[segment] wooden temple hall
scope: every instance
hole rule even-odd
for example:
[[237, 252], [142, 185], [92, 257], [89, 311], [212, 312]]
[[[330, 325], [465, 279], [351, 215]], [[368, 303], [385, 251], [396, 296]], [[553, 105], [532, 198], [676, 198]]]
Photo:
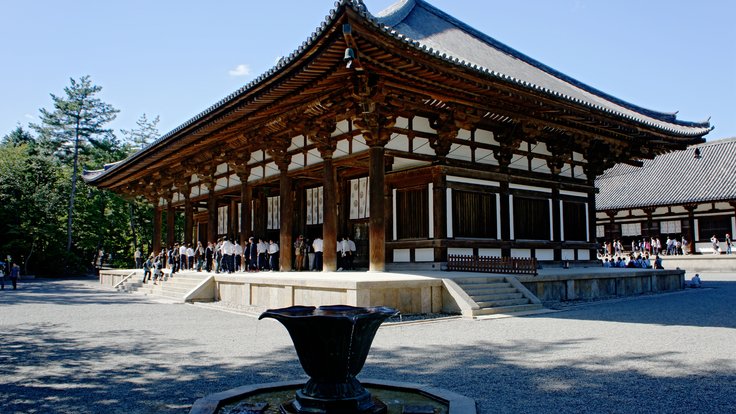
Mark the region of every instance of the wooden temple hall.
[[[358, 0], [340, 0], [319, 27], [300, 47], [264, 74], [127, 159], [85, 176], [90, 184], [130, 196], [144, 197], [155, 206], [154, 251], [174, 241], [174, 214], [185, 215], [184, 240], [208, 242], [227, 235], [243, 241], [251, 236], [278, 241], [281, 247], [280, 269], [292, 270], [293, 242], [300, 234], [311, 239], [321, 235], [325, 244], [325, 270], [336, 269], [336, 241], [347, 235], [357, 242], [358, 260], [376, 272], [408, 264], [440, 268], [451, 254], [535, 258], [541, 261], [596, 259], [595, 177], [617, 163], [639, 165], [641, 160], [703, 142], [703, 136], [712, 129], [708, 123], [679, 121], [675, 115], [641, 108], [592, 88], [518, 52], [420, 0], [402, 0], [375, 16]], [[162, 241], [162, 212], [167, 210], [168, 240]]]

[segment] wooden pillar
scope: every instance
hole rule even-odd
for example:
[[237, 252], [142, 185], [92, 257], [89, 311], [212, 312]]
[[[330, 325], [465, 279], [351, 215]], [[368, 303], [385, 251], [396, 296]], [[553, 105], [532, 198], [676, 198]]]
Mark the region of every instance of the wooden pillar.
[[280, 163], [279, 167], [280, 173], [280, 240], [279, 263], [281, 271], [292, 271], [292, 242], [293, 214], [292, 207], [293, 203], [292, 196], [292, 183], [291, 179], [288, 175], [288, 163]]
[[218, 232], [218, 202], [217, 197], [215, 193], [215, 180], [211, 180], [206, 183], [209, 190], [207, 203], [208, 205], [208, 224], [207, 228], [208, 232], [208, 242], [216, 243]]
[[154, 204], [153, 219], [153, 231], [152, 250], [154, 254], [158, 254], [161, 250], [162, 222], [162, 209], [158, 204], [158, 200], [156, 200], [156, 204]]
[[337, 234], [337, 207], [336, 194], [335, 171], [332, 158], [331, 150], [329, 153], [325, 152], [322, 153], [323, 161], [323, 171], [324, 175], [323, 180], [323, 245], [330, 248], [323, 248], [323, 271], [335, 271], [337, 268], [337, 256], [336, 252]]
[[687, 237], [688, 239], [689, 245], [688, 254], [694, 254], [697, 252], [696, 245], [695, 224], [694, 211], [698, 205], [692, 204], [694, 205], [685, 205], [684, 207], [688, 214], [689, 229]]
[[551, 199], [552, 201], [552, 214], [553, 232], [550, 238], [557, 243], [558, 248], [554, 248], [554, 260], [558, 261], [562, 261], [562, 245], [564, 242], [562, 233], [564, 224], [563, 220], [561, 216], [562, 209], [560, 201], [560, 195], [559, 188], [556, 184], [552, 189]]
[[167, 200], [167, 246], [170, 247], [175, 243], [175, 210], [173, 206], [172, 198], [170, 196]]
[[447, 262], [447, 248], [446, 244], [447, 234], [447, 187], [446, 176], [444, 170], [439, 170], [433, 176], [433, 193], [432, 197], [433, 205], [433, 230], [435, 242], [434, 245], [434, 260], [437, 262]]
[[385, 176], [384, 153], [385, 151], [383, 145], [375, 145], [370, 147], [369, 152], [369, 200], [370, 204], [369, 209], [370, 213], [369, 224], [369, 256], [370, 254], [369, 267], [369, 271], [385, 271], [385, 241], [386, 239], [384, 197]]
[[240, 176], [241, 182], [240, 207], [240, 214], [241, 218], [240, 227], [240, 241], [242, 246], [247, 241], [248, 237], [252, 236], [253, 232], [251, 224], [251, 216], [252, 194], [251, 186], [247, 182], [248, 175]]
[[501, 238], [504, 243], [502, 244], [501, 255], [504, 257], [511, 257], [511, 251], [509, 247], [511, 239], [511, 233], [510, 231], [512, 224], [513, 226], [510, 206], [509, 181], [501, 181], [499, 189], [501, 226]]
[[235, 242], [236, 240], [236, 234], [239, 229], [237, 222], [237, 202], [235, 199], [231, 199], [228, 208], [228, 226], [227, 234], [230, 241]]
[[193, 215], [193, 206], [189, 194], [185, 194], [185, 228], [184, 239], [185, 243], [194, 243], [194, 239], [193, 230], [194, 226]]
[[596, 219], [595, 188], [590, 188], [588, 195], [587, 209], [588, 207], [588, 220], [587, 224], [588, 228], [588, 242], [593, 244], [590, 249], [589, 256], [590, 260], [595, 260], [597, 257], [596, 227]]

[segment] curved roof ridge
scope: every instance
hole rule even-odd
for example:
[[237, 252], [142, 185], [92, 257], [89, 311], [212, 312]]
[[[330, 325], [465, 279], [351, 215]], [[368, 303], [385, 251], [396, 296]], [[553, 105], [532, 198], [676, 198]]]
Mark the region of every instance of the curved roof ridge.
[[[132, 160], [138, 157], [149, 149], [160, 143], [165, 141], [179, 132], [214, 112], [217, 109], [258, 85], [282, 68], [290, 63], [304, 52], [325, 30], [335, 18], [340, 7], [347, 5], [351, 6], [357, 10], [365, 7], [361, 0], [339, 0], [335, 2], [335, 7], [329, 11], [322, 22], [311, 34], [308, 39], [304, 41], [294, 50], [289, 55], [281, 57], [276, 64], [269, 69], [225, 97], [216, 102], [168, 132], [162, 135], [144, 147], [109, 168], [111, 170]], [[102, 175], [107, 172], [107, 168], [105, 170]]]
[[[424, 0], [399, 0], [376, 15], [370, 15], [376, 22], [393, 28], [405, 20], [416, 7], [420, 7], [433, 14], [492, 47], [512, 57], [520, 60], [554, 77], [592, 94], [628, 109], [664, 122], [673, 123], [681, 126], [702, 127], [710, 127], [709, 121], [701, 122], [683, 121], [676, 118], [676, 112], [663, 112], [642, 107], [616, 97], [584, 83], [542, 63], [480, 31], [435, 7]], [[513, 76], [511, 73], [506, 76]]]

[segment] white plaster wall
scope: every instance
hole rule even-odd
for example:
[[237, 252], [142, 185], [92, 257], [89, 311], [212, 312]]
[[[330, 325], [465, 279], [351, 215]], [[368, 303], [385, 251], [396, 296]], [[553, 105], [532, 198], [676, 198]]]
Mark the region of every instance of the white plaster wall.
[[341, 140], [336, 143], [336, 148], [333, 154], [333, 158], [338, 158], [343, 157], [349, 154], [349, 144], [347, 140]]
[[264, 174], [265, 177], [269, 177], [274, 176], [279, 174], [279, 170], [277, 166], [274, 162], [273, 162], [266, 164]]
[[511, 168], [528, 171], [529, 169], [528, 160], [526, 156], [520, 155], [514, 155], [511, 160], [511, 162], [509, 165], [510, 169]]
[[456, 255], [462, 255], [469, 256], [473, 254], [473, 249], [471, 248], [461, 248], [451, 247], [449, 248], [448, 249], [448, 256], [449, 254]]
[[390, 149], [407, 152], [409, 151], [409, 140], [407, 136], [402, 134], [394, 134], [390, 140], [385, 147], [386, 149]]
[[228, 181], [227, 177], [222, 177], [218, 179], [217, 178], [216, 186], [216, 190], [224, 189], [228, 187]]
[[561, 256], [563, 261], [564, 260], [574, 260], [575, 258], [575, 249], [562, 249]]
[[578, 260], [590, 260], [590, 251], [586, 249], [578, 249], [577, 254], [578, 252]]
[[500, 144], [496, 141], [492, 132], [487, 130], [480, 129], [476, 129], [475, 134], [475, 142], [483, 144], [494, 145], [498, 145]]
[[358, 135], [353, 138], [352, 147], [352, 152], [355, 153], [365, 151], [367, 151], [369, 148], [366, 143], [364, 136], [360, 135]]
[[336, 129], [331, 134], [332, 138], [333, 137], [349, 132], [350, 128], [349, 127], [349, 122], [346, 120], [342, 120], [336, 124]]
[[458, 130], [457, 139], [467, 140], [470, 140], [471, 138], [471, 131], [464, 129], [460, 129]]
[[320, 153], [318, 149], [314, 148], [310, 150], [309, 150], [307, 154], [306, 164], [311, 166], [312, 165], [322, 162], [321, 154]]
[[538, 142], [537, 144], [533, 146], [531, 152], [532, 152], [536, 154], [548, 155], [552, 155], [547, 148], [546, 143], [542, 142]]
[[475, 150], [475, 161], [482, 164], [495, 165], [495, 166], [499, 165], [498, 161], [495, 157], [493, 151], [485, 149], [479, 148]]
[[554, 250], [552, 249], [536, 249], [535, 252], [535, 257], [539, 260], [554, 260]]
[[299, 136], [292, 137], [290, 146], [288, 149], [289, 151], [304, 147], [305, 137], [302, 135], [297, 135]]
[[418, 262], [433, 262], [434, 260], [434, 250], [431, 248], [419, 248], [415, 249], [415, 261]]
[[472, 161], [472, 151], [470, 147], [465, 145], [456, 144], [452, 144], [447, 156], [449, 158], [457, 159], [465, 161]]
[[418, 137], [413, 139], [413, 153], [419, 154], [430, 155], [435, 155], [435, 152], [429, 144], [429, 140], [425, 138], [420, 138]]
[[546, 162], [546, 160], [538, 158], [533, 158], [532, 161], [532, 171], [540, 173], [551, 174], [551, 171], [548, 166]]
[[531, 258], [531, 249], [511, 249], [510, 253], [511, 257], [522, 258]]
[[415, 116], [412, 121], [413, 131], [417, 131], [432, 133], [437, 132], [431, 127], [429, 123], [429, 119], [423, 117]]
[[500, 248], [479, 248], [478, 250], [478, 254], [479, 256], [490, 257], [501, 257], [502, 253]]
[[397, 117], [395, 123], [395, 127], [397, 128], [408, 129], [409, 125], [409, 121], [408, 118], [402, 117]]
[[393, 262], [397, 263], [402, 262], [409, 262], [410, 260], [410, 249], [394, 249], [393, 252]]

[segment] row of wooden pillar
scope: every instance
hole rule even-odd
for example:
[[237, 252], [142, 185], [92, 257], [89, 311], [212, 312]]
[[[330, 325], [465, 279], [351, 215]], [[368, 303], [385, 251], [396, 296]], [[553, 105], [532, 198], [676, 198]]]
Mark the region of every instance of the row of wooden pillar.
[[[385, 174], [384, 161], [384, 149], [381, 145], [370, 148], [369, 174], [370, 210], [369, 229], [369, 250], [370, 254], [369, 271], [385, 271], [385, 228], [384, 187]], [[293, 214], [292, 179], [288, 174], [287, 168], [282, 168], [279, 180], [279, 189], [281, 194], [279, 243], [280, 247], [279, 263], [281, 271], [291, 271], [293, 255]], [[323, 160], [323, 238], [324, 246], [336, 246], [338, 223], [337, 219], [336, 180], [334, 164], [331, 156], [325, 156]], [[244, 243], [253, 231], [251, 227], [251, 215], [252, 187], [247, 181], [247, 174], [241, 175], [240, 209], [240, 242]], [[218, 197], [214, 190], [214, 185], [210, 185], [207, 202], [208, 216], [208, 232], [207, 239], [211, 242], [215, 242], [217, 235], [218, 211]], [[154, 212], [153, 251], [157, 252], [161, 251], [161, 232], [162, 206], [156, 206]], [[185, 240], [193, 240], [193, 207], [190, 198], [185, 196]], [[335, 271], [337, 267], [337, 254], [334, 248], [328, 247], [323, 250], [323, 271]], [[167, 243], [170, 247], [175, 243], [174, 232], [174, 207], [170, 201], [166, 207], [167, 215]]]

